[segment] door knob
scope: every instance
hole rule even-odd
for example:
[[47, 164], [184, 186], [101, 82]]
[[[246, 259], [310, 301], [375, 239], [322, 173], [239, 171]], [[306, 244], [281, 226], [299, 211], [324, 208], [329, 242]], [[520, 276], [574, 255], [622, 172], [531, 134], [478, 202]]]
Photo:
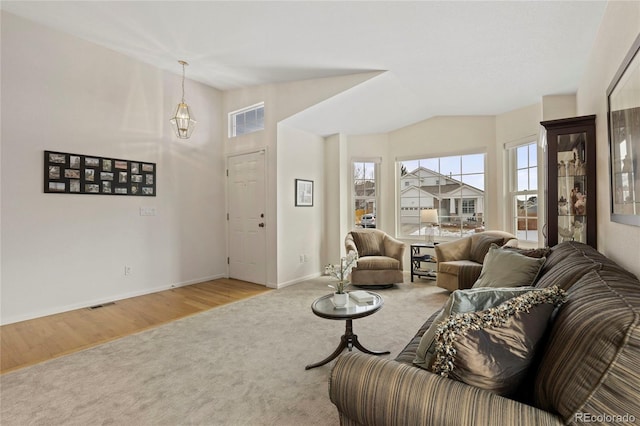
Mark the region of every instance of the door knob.
[[262, 228], [266, 227], [265, 226], [265, 224], [263, 223], [259, 223], [259, 225], [258, 226]]

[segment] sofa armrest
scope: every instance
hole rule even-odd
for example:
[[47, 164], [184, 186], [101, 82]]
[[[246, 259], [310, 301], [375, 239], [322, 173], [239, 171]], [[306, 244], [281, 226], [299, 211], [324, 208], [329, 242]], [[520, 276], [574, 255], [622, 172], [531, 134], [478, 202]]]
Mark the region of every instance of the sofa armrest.
[[443, 262], [459, 260], [467, 260], [470, 258], [471, 244], [471, 238], [467, 237], [439, 244], [435, 246], [435, 251], [437, 262]]
[[522, 425], [563, 425], [561, 419], [555, 415], [519, 402], [505, 398], [493, 393], [436, 375], [424, 370], [401, 363], [373, 356], [354, 353], [348, 353], [338, 358], [329, 378], [329, 387], [330, 399], [338, 408], [342, 424], [379, 425], [391, 426], [428, 425]]
[[393, 258], [400, 262], [399, 270], [403, 270], [403, 261], [405, 249], [405, 243], [396, 239], [386, 234], [383, 239], [384, 251], [385, 256]]

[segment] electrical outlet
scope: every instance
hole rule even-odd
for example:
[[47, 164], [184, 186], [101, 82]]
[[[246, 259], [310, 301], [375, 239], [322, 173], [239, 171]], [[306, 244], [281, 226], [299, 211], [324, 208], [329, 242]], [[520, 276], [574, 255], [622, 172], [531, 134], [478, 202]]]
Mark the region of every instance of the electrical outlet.
[[140, 216], [155, 216], [156, 214], [156, 208], [154, 207], [140, 207], [139, 212], [140, 210]]
[[304, 256], [305, 255], [301, 254], [299, 256], [299, 263], [304, 263]]
[[124, 275], [126, 276], [131, 275], [132, 270], [130, 266], [126, 265], [125, 264], [124, 271]]
[[306, 264], [309, 260], [309, 256], [306, 254], [303, 255], [304, 261]]

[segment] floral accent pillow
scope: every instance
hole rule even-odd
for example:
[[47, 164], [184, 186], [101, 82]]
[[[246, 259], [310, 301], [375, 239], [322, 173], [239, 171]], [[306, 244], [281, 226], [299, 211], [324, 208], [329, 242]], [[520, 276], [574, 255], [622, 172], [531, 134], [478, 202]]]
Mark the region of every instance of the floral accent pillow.
[[493, 308], [483, 311], [455, 315], [444, 321], [436, 331], [436, 342], [435, 359], [432, 369], [434, 373], [506, 396], [512, 395], [517, 389], [534, 357], [539, 342], [544, 335], [554, 309], [564, 303], [567, 294], [563, 290], [555, 286], [540, 290], [534, 290], [513, 298]]
[[433, 321], [421, 338], [413, 363], [419, 367], [431, 371], [431, 368], [435, 354], [435, 334], [442, 321], [446, 321], [450, 316], [458, 314], [485, 310], [497, 306], [506, 301], [516, 296], [524, 294], [535, 289], [534, 287], [529, 287], [501, 288], [492, 288], [488, 287], [458, 290], [452, 292], [439, 314]]

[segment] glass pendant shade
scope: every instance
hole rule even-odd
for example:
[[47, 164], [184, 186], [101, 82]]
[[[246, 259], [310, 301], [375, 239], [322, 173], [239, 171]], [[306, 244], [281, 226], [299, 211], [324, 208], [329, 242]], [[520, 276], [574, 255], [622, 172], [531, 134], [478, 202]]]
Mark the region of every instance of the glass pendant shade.
[[191, 135], [195, 127], [196, 121], [184, 99], [184, 90], [185, 68], [188, 64], [187, 62], [180, 60], [179, 62], [182, 66], [183, 70], [182, 81], [182, 100], [178, 105], [175, 114], [170, 120], [171, 125], [177, 137], [183, 139], [188, 139]]
[[183, 139], [188, 139], [191, 135], [195, 127], [196, 121], [193, 116], [190, 112], [189, 107], [186, 103], [182, 102], [178, 104], [174, 117], [170, 121], [173, 129], [177, 137]]

